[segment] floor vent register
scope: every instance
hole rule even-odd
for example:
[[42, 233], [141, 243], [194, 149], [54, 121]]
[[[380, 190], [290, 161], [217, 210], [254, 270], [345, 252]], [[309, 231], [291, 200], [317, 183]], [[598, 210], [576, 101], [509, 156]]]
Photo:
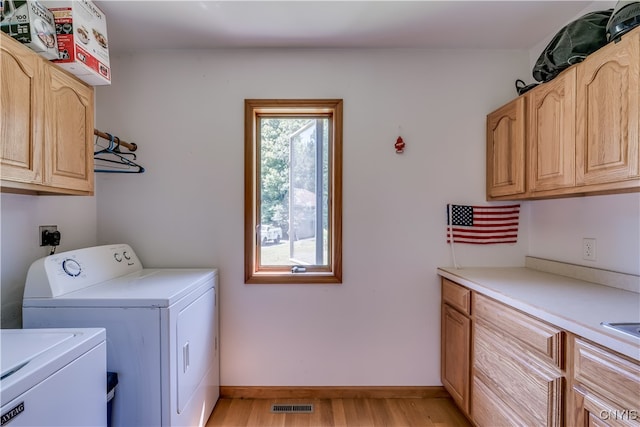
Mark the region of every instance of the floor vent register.
[[313, 413], [313, 404], [272, 404], [271, 409], [271, 413]]

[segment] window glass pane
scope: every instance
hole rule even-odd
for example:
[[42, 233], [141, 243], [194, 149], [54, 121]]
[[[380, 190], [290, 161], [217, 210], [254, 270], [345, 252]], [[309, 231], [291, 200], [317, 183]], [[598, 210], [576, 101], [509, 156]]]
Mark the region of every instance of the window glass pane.
[[288, 266], [292, 265], [315, 266], [328, 266], [330, 261], [328, 256], [329, 216], [328, 195], [329, 173], [329, 120], [325, 117], [300, 118], [282, 117], [262, 117], [260, 121], [260, 146], [259, 150], [260, 162], [259, 185], [260, 236], [259, 249], [261, 266]]

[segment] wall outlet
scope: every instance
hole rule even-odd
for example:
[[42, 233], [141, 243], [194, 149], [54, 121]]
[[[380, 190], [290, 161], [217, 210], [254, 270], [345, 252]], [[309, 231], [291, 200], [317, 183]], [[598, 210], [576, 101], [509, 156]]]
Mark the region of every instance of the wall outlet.
[[46, 226], [39, 226], [39, 238], [40, 246], [46, 246], [50, 244], [45, 241], [45, 231], [49, 232], [47, 233], [52, 233], [57, 231], [57, 225], [48, 225]]
[[594, 238], [583, 238], [583, 259], [586, 260], [595, 261], [596, 259], [596, 239]]

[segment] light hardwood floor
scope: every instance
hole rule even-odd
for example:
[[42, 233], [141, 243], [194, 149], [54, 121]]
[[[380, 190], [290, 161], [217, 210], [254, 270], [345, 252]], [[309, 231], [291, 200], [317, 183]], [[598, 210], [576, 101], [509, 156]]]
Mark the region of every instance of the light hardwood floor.
[[[370, 427], [375, 426], [398, 427], [429, 426], [448, 427], [471, 426], [450, 398], [348, 398], [326, 399], [252, 399], [220, 398], [205, 427], [242, 427], [287, 426], [298, 427], [353, 426]], [[271, 413], [271, 404], [305, 403], [314, 403], [314, 412], [309, 414], [293, 413]]]

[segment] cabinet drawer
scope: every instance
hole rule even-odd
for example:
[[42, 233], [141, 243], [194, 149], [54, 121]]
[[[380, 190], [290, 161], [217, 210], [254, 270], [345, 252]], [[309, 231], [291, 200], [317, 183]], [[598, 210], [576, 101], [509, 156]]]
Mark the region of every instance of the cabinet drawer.
[[560, 368], [564, 368], [563, 348], [564, 344], [564, 332], [557, 328], [481, 295], [477, 294], [474, 297], [473, 310], [477, 319], [481, 319], [491, 324], [498, 330], [514, 337], [523, 343], [539, 352], [542, 356]]
[[470, 300], [471, 291], [468, 289], [445, 278], [442, 278], [442, 298], [443, 302], [453, 307], [466, 314], [470, 314], [471, 305]]
[[509, 408], [492, 392], [491, 388], [484, 384], [478, 377], [474, 377], [473, 382], [473, 397], [471, 412], [474, 423], [479, 427], [508, 426], [528, 427], [524, 422], [517, 417], [510, 408]]
[[[474, 331], [474, 387], [478, 378], [490, 389], [497, 400], [506, 407], [511, 408], [511, 414], [526, 426], [561, 426], [564, 412], [564, 378], [558, 369], [539, 359], [516, 345], [511, 345], [509, 337], [477, 322]], [[472, 403], [475, 407], [476, 390], [473, 389]]]
[[576, 337], [574, 348], [574, 376], [575, 380], [608, 399], [620, 405], [619, 409], [640, 410], [638, 399], [640, 395], [640, 365]]

